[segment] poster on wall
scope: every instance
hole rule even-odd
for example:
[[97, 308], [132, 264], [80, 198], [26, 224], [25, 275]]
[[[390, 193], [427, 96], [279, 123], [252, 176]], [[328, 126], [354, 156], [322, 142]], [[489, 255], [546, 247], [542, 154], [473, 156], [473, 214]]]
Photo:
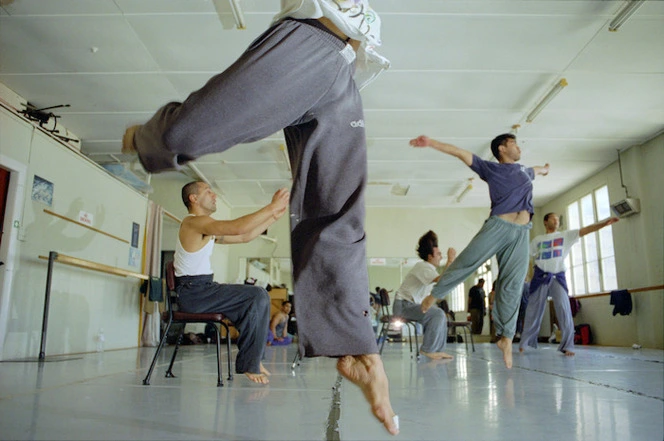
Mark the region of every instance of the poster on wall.
[[34, 175], [33, 181], [32, 192], [32, 200], [45, 204], [51, 208], [53, 201], [54, 185], [53, 183], [38, 176]]
[[135, 248], [139, 247], [138, 246], [139, 234], [139, 224], [132, 222], [132, 233], [131, 246]]
[[129, 252], [129, 254], [128, 265], [132, 267], [139, 267], [139, 266], [141, 262], [141, 253], [139, 249], [134, 247], [130, 247]]

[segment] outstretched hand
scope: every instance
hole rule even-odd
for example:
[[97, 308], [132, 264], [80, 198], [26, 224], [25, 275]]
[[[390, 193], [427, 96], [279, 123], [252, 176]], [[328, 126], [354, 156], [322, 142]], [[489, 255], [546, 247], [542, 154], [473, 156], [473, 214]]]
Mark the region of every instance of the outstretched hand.
[[455, 249], [451, 247], [447, 249], [447, 265], [449, 265], [455, 260], [457, 253]]
[[290, 191], [286, 188], [281, 188], [274, 194], [271, 203], [273, 210], [273, 216], [278, 220], [286, 211], [288, 206], [290, 195]]
[[424, 135], [421, 135], [416, 138], [410, 140], [409, 144], [414, 147], [426, 147], [430, 146], [430, 138]]

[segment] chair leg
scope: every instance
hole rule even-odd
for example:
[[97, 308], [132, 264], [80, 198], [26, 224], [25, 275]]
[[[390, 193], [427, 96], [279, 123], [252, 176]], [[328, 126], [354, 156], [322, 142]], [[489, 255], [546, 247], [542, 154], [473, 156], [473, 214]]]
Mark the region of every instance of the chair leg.
[[166, 378], [177, 378], [173, 375], [172, 371], [172, 368], [178, 351], [184, 335], [184, 331], [185, 327], [183, 326], [182, 330], [176, 342], [176, 345], [168, 368], [165, 375]]
[[302, 358], [300, 355], [299, 348], [298, 351], [296, 353], [292, 363], [291, 368], [293, 371], [295, 368], [295, 367], [300, 365], [300, 361]]
[[215, 340], [216, 340], [217, 361], [218, 375], [218, 380], [217, 387], [223, 387], [222, 374], [222, 367], [221, 352], [220, 333]]
[[389, 331], [389, 322], [387, 323], [382, 323], [381, 332], [379, 339], [382, 339], [379, 351], [379, 355], [382, 355], [383, 350], [385, 342], [387, 339], [387, 334]]
[[415, 337], [416, 359], [419, 359], [420, 354], [419, 351], [419, 346], [417, 330], [417, 325], [416, 323], [412, 323]]
[[150, 385], [150, 381], [152, 373], [156, 364], [157, 358], [163, 347], [167, 338], [169, 329], [170, 329], [172, 322], [170, 319], [167, 324], [163, 335], [158, 346], [152, 361], [148, 372], [146, 376], [143, 381], [143, 385]]
[[470, 333], [470, 337], [471, 341], [472, 351], [475, 352], [474, 339], [471, 331]]
[[[231, 366], [231, 359], [232, 353], [231, 342], [230, 331], [228, 326], [225, 322], [220, 322], [220, 325], [224, 327], [226, 334], [227, 338], [226, 339], [227, 352], [228, 376], [229, 381], [233, 380], [233, 372]], [[220, 341], [221, 337], [220, 331], [217, 340]]]
[[[467, 341], [468, 343], [467, 330], [467, 329], [464, 325], [463, 329], [464, 335], [464, 340], [466, 351], [468, 350], [468, 346]], [[471, 334], [472, 336], [472, 331]]]

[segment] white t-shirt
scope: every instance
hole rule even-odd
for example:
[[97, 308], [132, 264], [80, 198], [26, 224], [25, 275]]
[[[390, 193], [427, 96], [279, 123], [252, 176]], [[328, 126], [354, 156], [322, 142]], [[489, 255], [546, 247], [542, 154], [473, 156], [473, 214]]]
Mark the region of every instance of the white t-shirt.
[[421, 261], [416, 264], [406, 276], [404, 280], [395, 295], [395, 299], [404, 300], [417, 304], [421, 304], [422, 300], [429, 294], [433, 286], [433, 280], [440, 275], [433, 264], [425, 261]]
[[579, 239], [579, 230], [568, 230], [570, 231], [558, 232], [538, 236], [533, 239], [530, 244], [530, 254], [535, 258], [535, 265], [544, 271], [550, 273], [558, 273], [566, 270], [564, 260], [569, 253], [572, 247]]
[[368, 0], [281, 0], [281, 10], [274, 18], [274, 23], [286, 17], [298, 19], [317, 19], [326, 17], [340, 29], [344, 34], [353, 39], [361, 42], [357, 55], [354, 79], [359, 90], [372, 81], [384, 70], [390, 67], [389, 60], [377, 53], [374, 49], [381, 45], [380, 33], [381, 21], [379, 17], [369, 5]]

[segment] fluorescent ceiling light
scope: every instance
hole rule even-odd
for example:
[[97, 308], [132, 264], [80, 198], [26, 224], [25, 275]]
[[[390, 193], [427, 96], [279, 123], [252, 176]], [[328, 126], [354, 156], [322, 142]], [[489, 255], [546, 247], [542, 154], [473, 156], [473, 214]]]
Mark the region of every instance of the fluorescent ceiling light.
[[408, 185], [403, 185], [403, 186], [397, 183], [396, 183], [392, 186], [391, 190], [391, 194], [397, 196], [406, 196], [409, 190], [410, 186]]
[[619, 29], [646, 0], [628, 0], [625, 6], [614, 18], [610, 23], [608, 29], [611, 32], [615, 32], [619, 30]]
[[465, 187], [456, 199], [456, 202], [459, 203], [465, 198], [469, 191], [473, 188], [472, 183], [472, 182], [474, 178], [469, 178], [468, 181], [467, 185]]
[[564, 78], [554, 85], [554, 86], [540, 102], [536, 106], [528, 115], [525, 122], [531, 123], [537, 116], [548, 104], [562, 89], [568, 85], [568, 82]]
[[242, 11], [239, 5], [238, 0], [229, 0], [230, 5], [236, 25], [237, 29], [241, 29], [242, 30], [246, 29], [246, 25]]

